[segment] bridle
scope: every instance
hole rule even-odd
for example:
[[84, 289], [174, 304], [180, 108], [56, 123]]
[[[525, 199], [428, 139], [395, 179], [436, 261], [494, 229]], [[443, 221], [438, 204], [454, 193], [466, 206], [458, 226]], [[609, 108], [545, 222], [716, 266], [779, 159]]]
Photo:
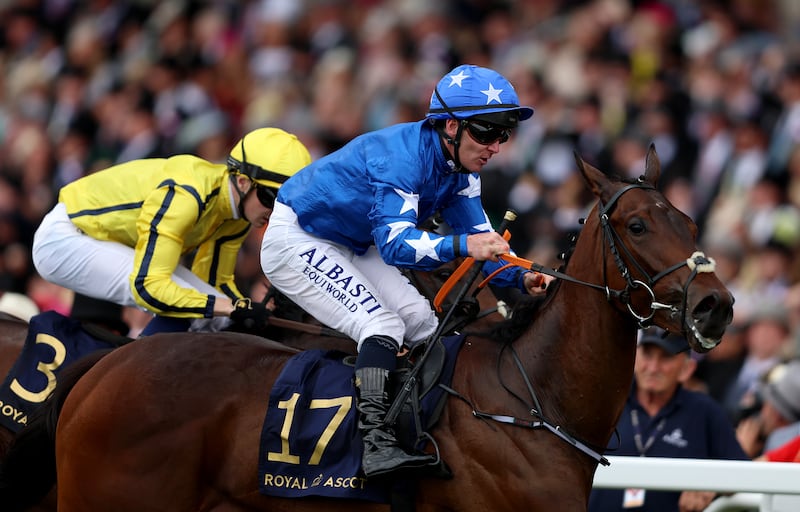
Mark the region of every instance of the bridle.
[[[606, 261], [606, 249], [610, 252], [618, 269], [626, 284], [622, 290], [613, 290], [608, 285], [607, 266], [603, 266], [603, 285], [581, 281], [561, 272], [545, 268], [541, 265], [533, 263], [530, 268], [535, 271], [556, 277], [563, 280], [602, 290], [609, 301], [616, 299], [626, 306], [628, 311], [637, 321], [640, 328], [646, 328], [658, 310], [669, 310], [671, 315], [681, 314], [681, 329], [684, 334], [686, 327], [686, 308], [689, 287], [698, 273], [715, 272], [715, 261], [699, 251], [694, 252], [690, 257], [671, 266], [652, 276], [637, 261], [610, 223], [610, 216], [620, 197], [628, 191], [635, 189], [655, 190], [654, 186], [646, 182], [642, 176], [634, 182], [618, 190], [605, 204], [599, 200], [598, 207], [599, 220], [604, 240], [602, 261]], [[691, 271], [683, 288], [683, 294], [680, 306], [657, 301], [654, 289], [656, 282], [686, 265]], [[649, 312], [645, 313], [638, 313], [631, 302], [631, 291], [642, 287], [650, 296]], [[626, 258], [635, 268], [642, 279], [634, 278], [625, 262]], [[620, 253], [620, 248], [625, 255], [624, 260]]]
[[[658, 310], [669, 310], [673, 316], [680, 311], [682, 331], [686, 329], [686, 310], [689, 286], [698, 273], [714, 272], [714, 260], [697, 251], [688, 258], [675, 264], [652, 276], [636, 260], [619, 235], [610, 224], [610, 216], [620, 197], [627, 192], [634, 189], [655, 190], [654, 186], [639, 177], [636, 181], [623, 187], [613, 194], [607, 203], [598, 202], [600, 228], [603, 233], [603, 285], [586, 282], [531, 262], [526, 268], [556, 277], [560, 279], [602, 290], [609, 301], [615, 299], [626, 305], [628, 311], [637, 321], [640, 328], [645, 328]], [[511, 344], [505, 344], [497, 361], [497, 372], [503, 387], [526, 407], [535, 419], [531, 421], [516, 417], [479, 411], [470, 400], [451, 388], [440, 384], [448, 393], [469, 404], [475, 417], [488, 421], [493, 421], [530, 429], [546, 429], [601, 464], [606, 466], [611, 464], [601, 452], [602, 448], [593, 447], [564, 431], [562, 427], [554, 424], [543, 415], [542, 408], [531, 381], [518, 354]], [[683, 288], [683, 295], [680, 307], [657, 301], [654, 290], [655, 282], [686, 265], [691, 272]], [[530, 401], [521, 397], [503, 382], [501, 368], [502, 352], [509, 350], [514, 363], [521, 375], [530, 396]], [[608, 285], [607, 267], [605, 263], [607, 255], [606, 250], [610, 252], [618, 269], [626, 284], [622, 290], [612, 290]], [[644, 287], [650, 296], [649, 312], [645, 314], [637, 313], [630, 301], [631, 290]], [[633, 278], [625, 260], [630, 262], [643, 277], [639, 279]], [[626, 257], [621, 257], [620, 248]], [[518, 263], [521, 258], [514, 258]]]

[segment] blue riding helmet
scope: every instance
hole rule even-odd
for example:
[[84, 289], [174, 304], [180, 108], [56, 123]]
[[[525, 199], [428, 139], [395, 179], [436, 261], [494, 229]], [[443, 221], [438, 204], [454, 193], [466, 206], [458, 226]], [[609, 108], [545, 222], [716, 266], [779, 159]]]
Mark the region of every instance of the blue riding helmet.
[[[465, 119], [477, 116], [507, 120], [501, 124], [516, 126], [517, 122], [530, 118], [533, 114], [533, 108], [519, 105], [519, 99], [512, 85], [505, 77], [493, 70], [473, 65], [460, 65], [444, 76], [437, 84], [431, 97], [427, 119], [445, 119], [450, 118]], [[486, 116], [486, 114], [506, 113], [506, 116], [500, 115]]]

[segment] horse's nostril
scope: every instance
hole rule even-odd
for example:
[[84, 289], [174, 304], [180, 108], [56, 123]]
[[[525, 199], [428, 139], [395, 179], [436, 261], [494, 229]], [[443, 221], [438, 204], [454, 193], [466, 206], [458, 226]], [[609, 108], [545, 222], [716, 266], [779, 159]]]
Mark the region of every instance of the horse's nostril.
[[719, 296], [716, 292], [712, 294], [707, 296], [697, 303], [693, 311], [693, 314], [695, 317], [707, 315], [718, 307], [720, 303]]
[[730, 294], [720, 294], [717, 290], [705, 296], [696, 303], [691, 313], [692, 321], [695, 328], [698, 329], [698, 333], [710, 338], [719, 339], [732, 319], [732, 305], [733, 299]]

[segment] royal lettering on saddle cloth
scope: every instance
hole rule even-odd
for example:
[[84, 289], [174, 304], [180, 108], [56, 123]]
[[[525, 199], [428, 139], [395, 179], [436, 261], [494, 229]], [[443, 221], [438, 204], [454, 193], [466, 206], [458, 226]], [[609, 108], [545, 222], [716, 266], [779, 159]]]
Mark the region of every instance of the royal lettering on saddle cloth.
[[55, 388], [59, 371], [72, 362], [89, 353], [102, 349], [115, 348], [111, 344], [94, 338], [82, 328], [80, 322], [66, 317], [54, 311], [47, 311], [31, 318], [27, 337], [20, 355], [0, 388], [0, 424], [17, 433], [27, 422], [27, 419]]
[[[389, 488], [365, 479], [361, 467], [363, 444], [358, 430], [355, 391], [353, 384], [354, 369], [343, 362], [344, 354], [334, 351], [307, 350], [289, 360], [272, 389], [262, 433], [259, 451], [259, 472], [260, 492], [267, 495], [286, 497], [318, 496], [364, 500], [389, 503]], [[447, 385], [451, 381], [456, 356], [464, 336], [454, 336], [442, 340], [448, 354], [439, 381]], [[431, 425], [427, 419], [434, 411], [444, 392], [440, 387], [436, 386], [421, 401], [422, 425]]]

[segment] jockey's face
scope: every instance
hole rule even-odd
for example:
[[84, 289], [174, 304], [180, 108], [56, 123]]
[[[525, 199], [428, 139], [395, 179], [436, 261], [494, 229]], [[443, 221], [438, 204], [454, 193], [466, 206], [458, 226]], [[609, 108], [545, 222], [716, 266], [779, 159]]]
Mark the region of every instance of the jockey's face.
[[[461, 136], [458, 157], [463, 168], [471, 172], [480, 172], [492, 156], [500, 151], [500, 145], [503, 138], [499, 137], [487, 144], [481, 143], [476, 140], [470, 132], [470, 128], [463, 128]], [[453, 119], [447, 119], [445, 126], [445, 133], [453, 139], [455, 139], [460, 121]], [[451, 154], [454, 158], [454, 146], [451, 144], [446, 144]]]
[[240, 199], [243, 203], [241, 210], [247, 220], [251, 223], [254, 228], [261, 228], [266, 225], [272, 212], [272, 208], [263, 205], [258, 196], [255, 184], [245, 177], [239, 176], [237, 180], [237, 186], [245, 195]]

